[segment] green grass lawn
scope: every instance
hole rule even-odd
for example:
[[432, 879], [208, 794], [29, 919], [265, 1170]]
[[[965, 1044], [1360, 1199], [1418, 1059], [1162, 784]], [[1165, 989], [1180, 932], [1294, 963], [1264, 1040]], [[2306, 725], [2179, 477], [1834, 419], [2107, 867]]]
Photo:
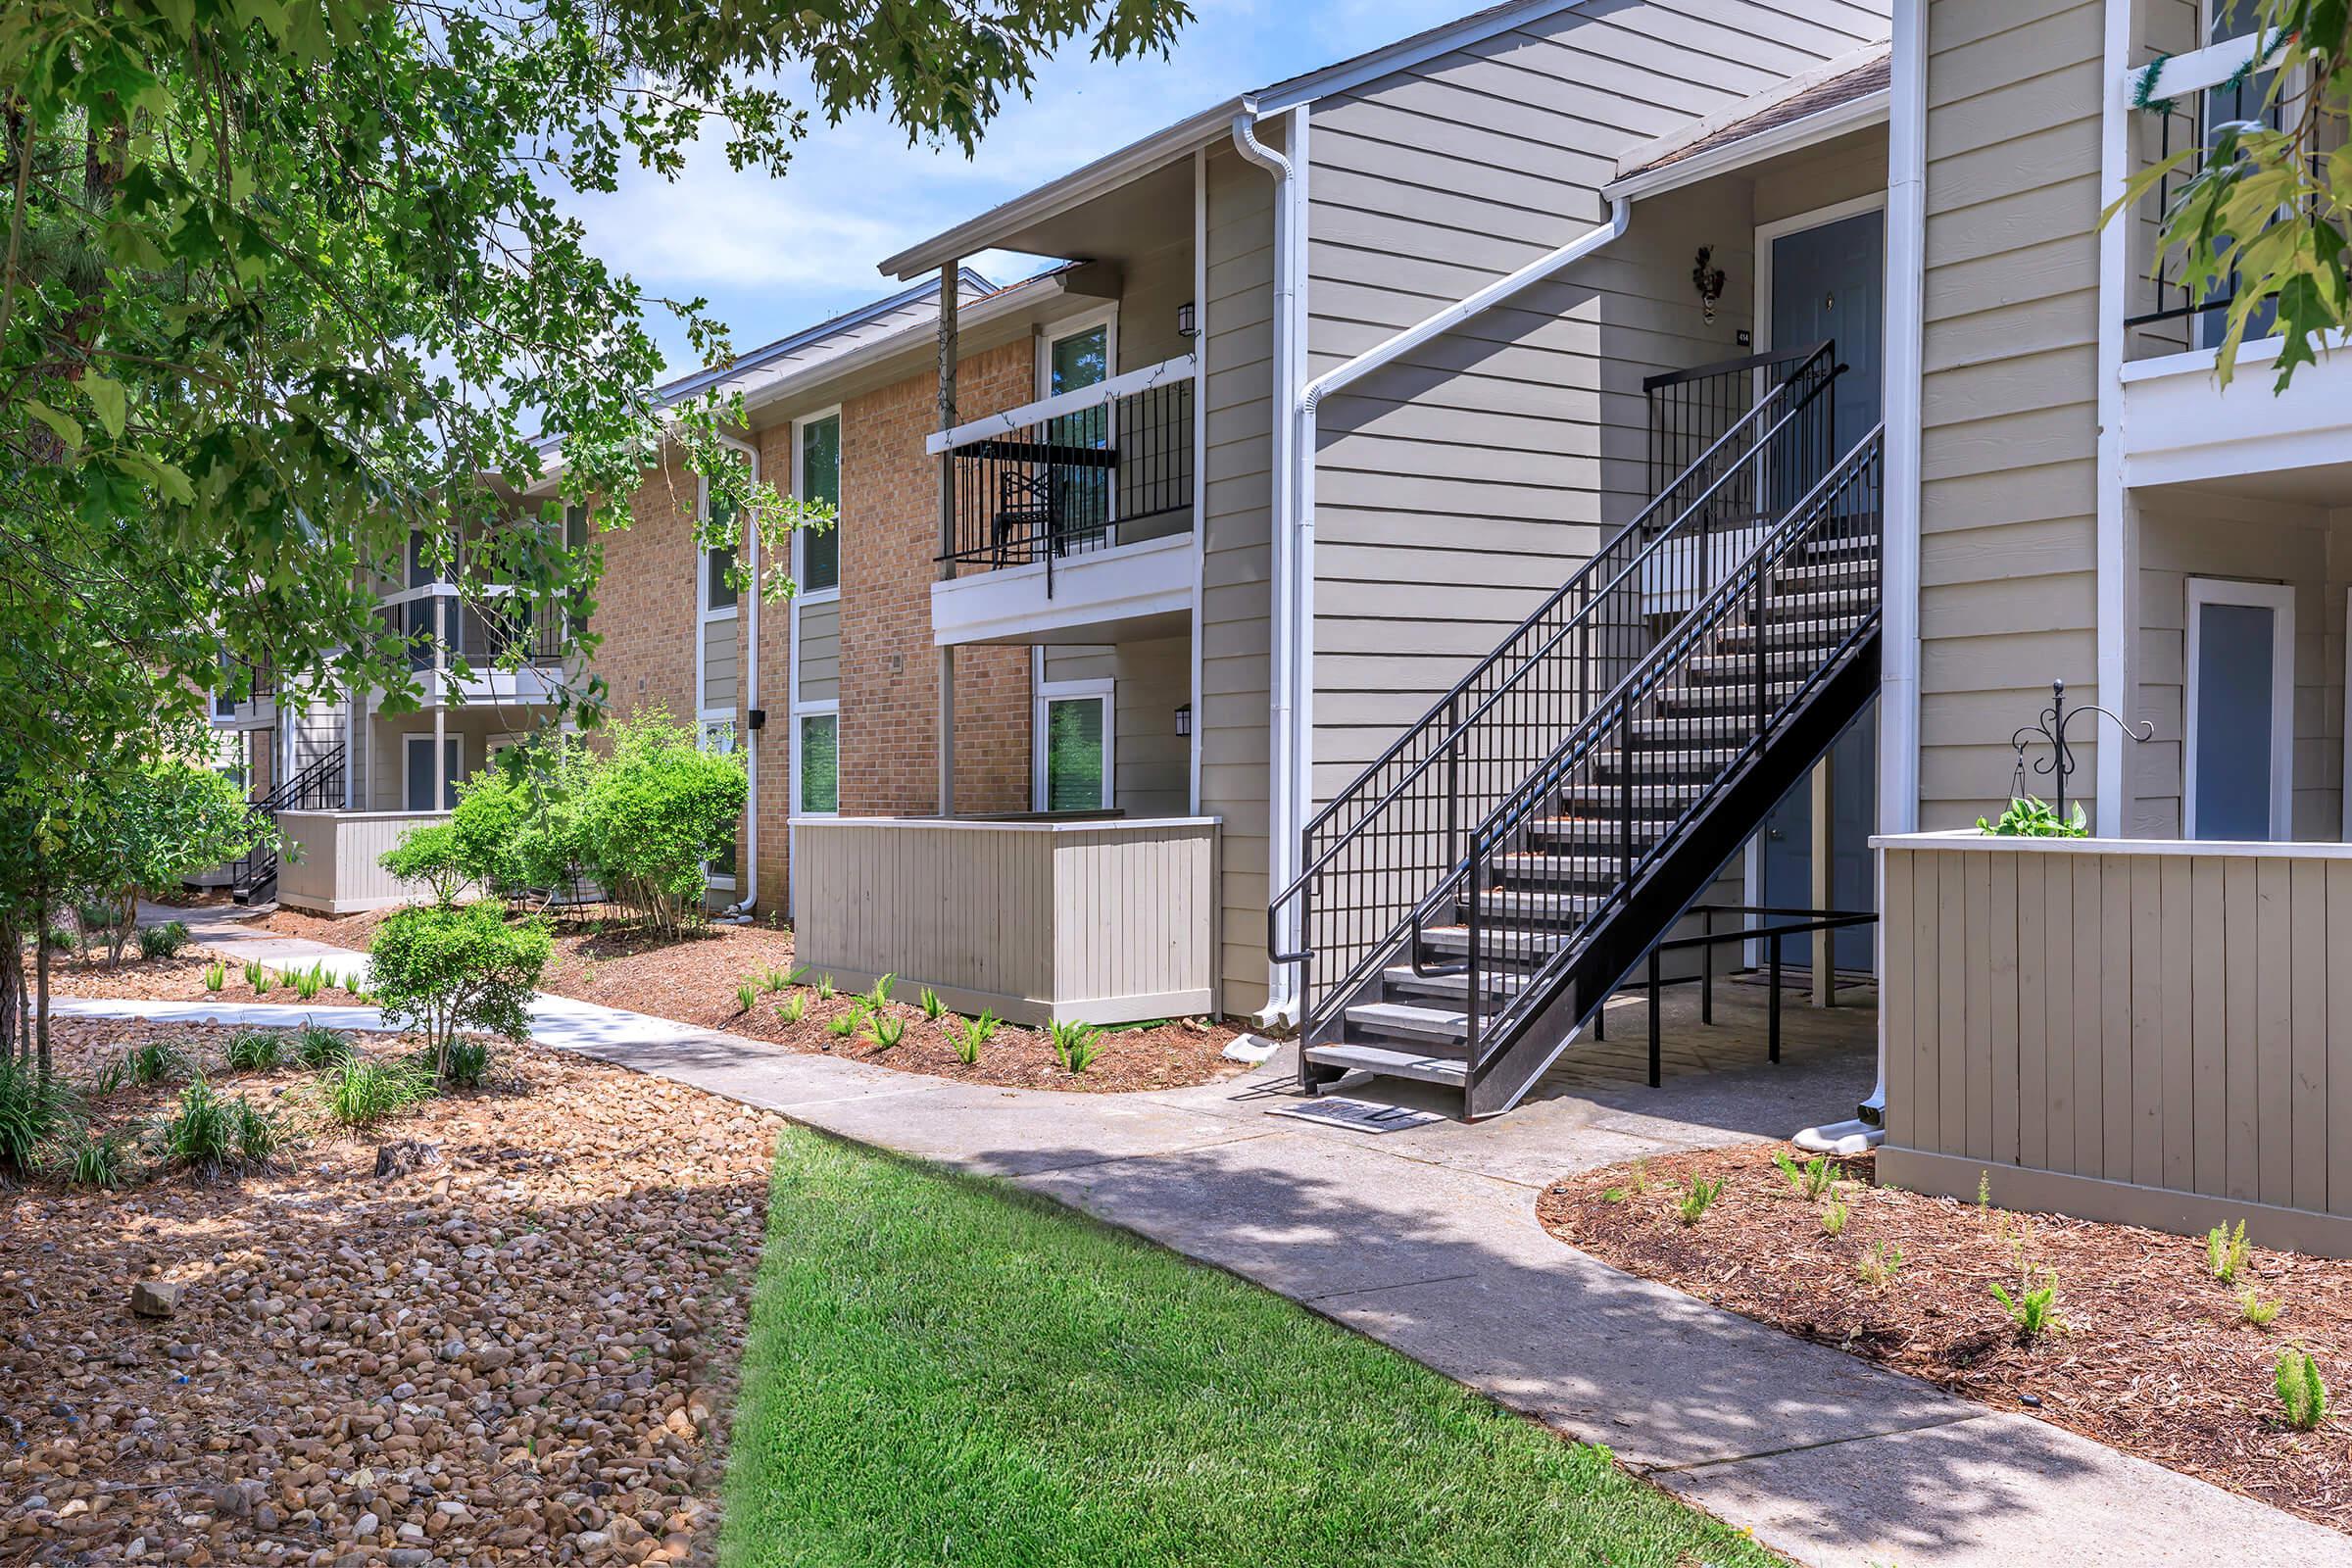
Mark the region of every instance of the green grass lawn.
[[1255, 1288], [1002, 1185], [958, 1177], [791, 1129], [779, 1151], [724, 1503], [721, 1568], [773, 1564], [1249, 1565], [1748, 1565], [1779, 1562], [1742, 1536], [1617, 1470], [1603, 1449], [1571, 1445], [1412, 1362]]

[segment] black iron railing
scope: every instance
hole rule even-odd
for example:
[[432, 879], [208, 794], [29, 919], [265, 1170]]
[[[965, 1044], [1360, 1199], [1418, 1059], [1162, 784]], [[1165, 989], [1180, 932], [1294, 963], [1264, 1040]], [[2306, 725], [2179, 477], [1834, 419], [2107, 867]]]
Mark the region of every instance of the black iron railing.
[[279, 868], [281, 844], [276, 825], [282, 812], [338, 809], [345, 804], [346, 748], [340, 743], [248, 807], [250, 816], [257, 825], [269, 831], [253, 850], [229, 866], [231, 891], [241, 895], [272, 878]]
[[[1730, 782], [1879, 624], [1882, 581], [1883, 429], [1874, 431], [1841, 460], [1595, 705], [1557, 751], [1475, 827], [1463, 867], [1432, 899], [1460, 908], [1467, 939], [1467, 1057], [1472, 1074], [1532, 1016], [1582, 954], [1584, 936], [1631, 897], [1651, 865], [1674, 851], [1684, 826], [1701, 816]], [[1559, 813], [1563, 800], [1581, 802], [1599, 829], [1584, 848], [1604, 868], [1598, 893], [1564, 891], [1553, 900], [1515, 904], [1506, 916], [1516, 925], [1542, 924], [1558, 934], [1552, 943], [1495, 952], [1482, 937], [1496, 913], [1488, 872], [1535, 821]]]
[[1195, 386], [1190, 374], [1166, 378], [1059, 416], [1006, 427], [953, 449], [954, 516], [952, 544], [938, 559], [953, 563], [958, 574], [1045, 563], [1050, 582], [1056, 560], [1183, 531], [1194, 502]]
[[[2177, 98], [2150, 103], [2143, 111], [2158, 122], [2157, 161], [2165, 161], [2183, 149], [2212, 149], [2222, 126], [2254, 122], [2275, 130], [2283, 127], [2286, 105], [2272, 93], [2276, 72], [2254, 72], [2219, 85], [2185, 92]], [[2210, 347], [2220, 344], [2226, 315], [2238, 295], [2235, 267], [2225, 268], [2221, 280], [2195, 289], [2182, 281], [2183, 260], [2177, 252], [2164, 255], [2146, 282], [2153, 290], [2153, 309], [2126, 316], [2126, 328], [2144, 328], [2175, 321], [2192, 322], [2186, 347]], [[2148, 215], [2158, 219], [2169, 213], [2182, 186], [2196, 174], [2199, 160], [2190, 160], [2183, 168], [2163, 173], [2151, 194]], [[2251, 340], [2267, 336], [2276, 318], [2276, 307], [2265, 305], [2250, 321], [2246, 335]]]
[[[1661, 378], [1708, 409], [1738, 385], [1751, 386], [1742, 413], [1725, 423], [1639, 514], [1304, 826], [1298, 875], [1269, 903], [1269, 945], [1276, 961], [1300, 964], [1303, 1032], [1318, 1030], [1401, 949], [1422, 962], [1418, 931], [1458, 885], [1480, 823], [1516, 799], [1654, 649], [1661, 626], [1671, 626], [1742, 561], [1775, 518], [1835, 460], [1831, 387], [1841, 370], [1827, 343]], [[1287, 952], [1282, 915], [1296, 907], [1299, 940]]]
[[566, 629], [563, 613], [517, 595], [491, 594], [474, 603], [446, 592], [417, 595], [377, 611], [388, 636], [405, 645], [409, 668], [419, 672], [435, 668], [441, 649], [446, 648], [453, 665], [461, 660], [478, 675], [513, 665], [549, 666], [563, 662]]

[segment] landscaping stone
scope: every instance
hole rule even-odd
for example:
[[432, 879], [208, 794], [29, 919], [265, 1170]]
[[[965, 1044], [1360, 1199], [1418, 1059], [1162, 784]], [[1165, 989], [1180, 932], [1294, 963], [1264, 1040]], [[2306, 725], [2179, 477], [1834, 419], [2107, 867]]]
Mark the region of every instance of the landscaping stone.
[[137, 1315], [150, 1318], [169, 1318], [177, 1311], [185, 1288], [182, 1282], [150, 1279], [138, 1281], [131, 1288], [129, 1302], [131, 1311]]
[[416, 1139], [402, 1138], [382, 1146], [377, 1150], [373, 1173], [375, 1179], [384, 1180], [408, 1176], [425, 1168], [438, 1165], [443, 1161], [439, 1145]]

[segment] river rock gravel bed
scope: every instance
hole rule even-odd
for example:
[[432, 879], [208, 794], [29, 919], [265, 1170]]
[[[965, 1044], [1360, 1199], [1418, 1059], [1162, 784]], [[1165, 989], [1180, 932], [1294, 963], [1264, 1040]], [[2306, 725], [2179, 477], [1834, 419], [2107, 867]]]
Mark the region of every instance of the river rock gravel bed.
[[[699, 1563], [711, 1560], [727, 1421], [780, 1118], [663, 1082], [530, 1047], [504, 1054], [495, 1089], [438, 1099], [366, 1136], [311, 1136], [274, 1172], [205, 1182], [173, 1175], [112, 1194], [44, 1182], [0, 1194], [0, 1564], [112, 1562], [304, 1564]], [[304, 1094], [305, 1074], [218, 1076], [218, 1032], [172, 1031], [226, 1091], [291, 1104]], [[59, 1021], [60, 1063], [78, 1078], [150, 1026]], [[439, 1161], [378, 1179], [377, 1148], [404, 1138], [437, 1146]], [[183, 1287], [169, 1317], [133, 1315], [133, 1289], [145, 1280]], [[175, 1089], [139, 1090], [160, 1112]]]

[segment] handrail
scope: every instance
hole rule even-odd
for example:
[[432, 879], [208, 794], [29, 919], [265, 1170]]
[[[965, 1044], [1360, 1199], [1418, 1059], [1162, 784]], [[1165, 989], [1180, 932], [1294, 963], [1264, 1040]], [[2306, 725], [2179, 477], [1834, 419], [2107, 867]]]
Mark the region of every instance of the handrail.
[[926, 437], [926, 455], [935, 456], [990, 438], [1010, 434], [1025, 426], [1083, 412], [1170, 381], [1195, 379], [1198, 371], [1198, 357], [1189, 353], [1095, 383], [974, 419]]
[[[1320, 986], [1302, 984], [1302, 1020], [1313, 1021], [1427, 918], [1437, 890], [1454, 884], [1463, 863], [1458, 824], [1464, 767], [1507, 788], [1519, 780], [1494, 771], [1509, 764], [1507, 739], [1467, 754], [1476, 735], [1510, 701], [1523, 721], [1532, 706], [1545, 725], [1569, 716], [1566, 693], [1532, 689], [1531, 673], [1566, 656], [1577, 663], [1573, 674], [1554, 671], [1553, 686], [1573, 683], [1589, 693], [1591, 676], [1609, 677], [1608, 665], [1621, 659], [1633, 608], [1618, 604], [1630, 588], [1639, 601], [1645, 574], [1679, 542], [1694, 547], [1693, 563], [1703, 576], [1706, 548], [1718, 528], [1714, 509], [1736, 480], [1763, 481], [1767, 460], [1795, 456], [1787, 443], [1805, 444], [1816, 433], [1793, 422], [1822, 400], [1839, 372], [1830, 344], [1795, 350], [1803, 358], [1761, 398], [1757, 398], [1670, 484], [1376, 760], [1361, 770], [1301, 831], [1301, 869], [1268, 903], [1268, 952], [1274, 962], [1312, 964], [1318, 944], [1308, 910], [1316, 879], [1335, 874], [1340, 858], [1371, 840], [1398, 834], [1444, 841], [1437, 862], [1418, 869], [1429, 878], [1409, 899], [1395, 899], [1396, 866], [1385, 870], [1377, 896], [1393, 919], [1353, 906], [1346, 910], [1354, 960]], [[1297, 951], [1283, 950], [1280, 913], [1296, 902], [1302, 906]], [[1412, 799], [1433, 787], [1432, 771], [1446, 767], [1443, 804]], [[1621, 612], [1604, 625], [1593, 618], [1610, 606]], [[1573, 606], [1555, 629], [1545, 624], [1566, 605]], [[1570, 637], [1578, 638], [1577, 654], [1561, 655]], [[1379, 828], [1388, 817], [1412, 818]]]
[[[1519, 1019], [1553, 979], [1578, 959], [1603, 912], [1627, 901], [1643, 872], [1673, 847], [1676, 831], [1711, 804], [1727, 779], [1770, 739], [1774, 722], [1800, 703], [1859, 640], [1878, 629], [1879, 612], [1874, 607], [1808, 669], [1794, 691], [1769, 708], [1763, 588], [1771, 572], [1830, 515], [1828, 508], [1884, 461], [1883, 423], [1838, 461], [1729, 574], [1683, 616], [1674, 634], [1642, 659], [1515, 795], [1492, 810], [1471, 835], [1469, 852], [1452, 879], [1463, 890], [1468, 941], [1465, 1053], [1473, 1075], [1483, 1065], [1490, 1042]], [[1475, 874], [1544, 804], [1565, 787], [1578, 764], [1612, 741], [1619, 749], [1619, 776], [1628, 798], [1621, 872], [1598, 906], [1586, 913], [1579, 935], [1562, 942], [1483, 1020], [1480, 1013], [1482, 956], [1478, 940], [1482, 879]], [[1757, 727], [1648, 847], [1637, 855], [1631, 848], [1632, 727], [1635, 705], [1660, 688], [1752, 596], [1755, 606]]]

